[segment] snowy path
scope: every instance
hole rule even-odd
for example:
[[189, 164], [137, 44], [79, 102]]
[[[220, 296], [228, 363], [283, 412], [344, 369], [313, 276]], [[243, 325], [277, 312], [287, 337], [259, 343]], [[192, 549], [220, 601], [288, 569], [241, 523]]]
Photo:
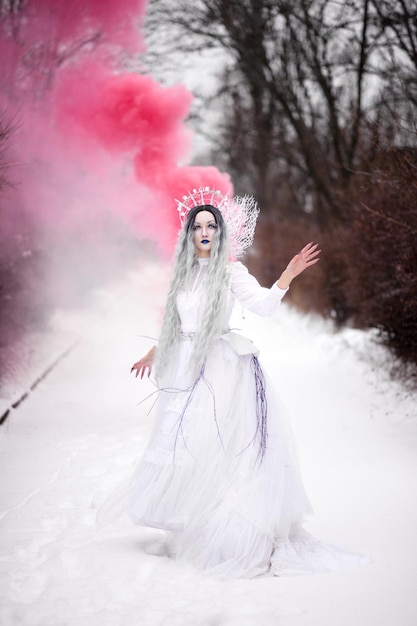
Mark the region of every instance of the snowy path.
[[245, 320], [246, 332], [262, 350], [263, 362], [274, 377], [291, 414], [299, 445], [306, 485], [316, 513], [306, 528], [323, 541], [341, 544], [371, 556], [372, 564], [358, 569], [313, 576], [224, 581], [201, 576], [191, 567], [176, 563], [165, 557], [162, 537], [156, 530], [135, 528], [125, 522], [116, 527], [97, 529], [94, 524], [97, 507], [120, 480], [129, 477], [146, 442], [151, 425], [144, 406], [136, 403], [153, 389], [148, 381], [141, 383], [129, 377], [129, 367], [151, 344], [137, 335], [155, 333], [167, 283], [156, 264], [144, 268], [140, 277], [132, 276], [120, 290], [114, 306], [92, 326], [84, 339], [10, 416], [0, 431], [0, 469], [2, 477], [0, 521], [0, 625], [5, 626], [256, 626], [415, 626], [417, 622], [417, 397], [402, 391], [400, 386], [389, 381], [380, 363], [385, 351], [373, 346], [370, 337], [350, 330], [334, 336], [322, 321], [301, 316], [284, 305], [276, 318], [259, 323], [250, 316]]

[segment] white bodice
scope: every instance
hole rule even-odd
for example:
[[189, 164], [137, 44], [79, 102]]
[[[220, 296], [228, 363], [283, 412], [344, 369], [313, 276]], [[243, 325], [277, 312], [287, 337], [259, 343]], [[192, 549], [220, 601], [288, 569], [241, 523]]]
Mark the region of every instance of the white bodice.
[[[230, 296], [226, 310], [223, 327], [227, 329], [234, 303], [236, 299], [246, 308], [260, 315], [270, 315], [276, 310], [287, 290], [282, 290], [275, 284], [269, 289], [260, 286], [258, 282], [240, 262], [231, 263]], [[200, 327], [206, 302], [205, 279], [211, 258], [199, 258], [198, 262], [194, 268], [189, 287], [179, 292], [177, 298], [177, 307], [181, 322], [181, 330], [186, 333], [197, 332]]]

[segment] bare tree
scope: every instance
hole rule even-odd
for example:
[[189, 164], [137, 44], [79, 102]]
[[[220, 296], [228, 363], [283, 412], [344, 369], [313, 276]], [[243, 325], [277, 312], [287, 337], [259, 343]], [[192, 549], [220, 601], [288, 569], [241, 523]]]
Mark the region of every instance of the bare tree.
[[[293, 206], [294, 212], [310, 210], [318, 222], [324, 226], [334, 219], [345, 221], [349, 216], [345, 201], [352, 179], [363, 164], [364, 150], [372, 139], [368, 124], [375, 119], [374, 89], [383, 89], [387, 96], [390, 79], [384, 59], [388, 37], [384, 10], [375, 6], [383, 3], [360, 0], [341, 2], [337, 0], [209, 0], [191, 4], [187, 0], [177, 1], [173, 7], [168, 0], [151, 0], [148, 28], [161, 39], [161, 33], [175, 32], [174, 40], [165, 40], [168, 48], [173, 44], [188, 54], [207, 48], [221, 47], [228, 56], [220, 91], [225, 105], [222, 132], [219, 138], [219, 154], [230, 155], [228, 164], [232, 172], [239, 173], [263, 202], [264, 209], [275, 208], [276, 183], [291, 180], [294, 188], [301, 191]], [[390, 44], [393, 49], [403, 48], [411, 58], [414, 53], [414, 37], [410, 24], [413, 15], [404, 9], [402, 17], [389, 26], [399, 31]]]
[[3, 113], [0, 117], [0, 194], [5, 187], [9, 184], [9, 180], [7, 174], [9, 167], [10, 169], [11, 164], [10, 164], [7, 152], [7, 146], [9, 139], [13, 132], [13, 125], [11, 120], [6, 119], [6, 115]]
[[253, 192], [260, 199], [262, 210], [258, 232], [263, 252], [248, 259], [257, 275], [270, 284], [277, 269], [305, 237], [318, 237], [326, 252], [319, 268], [291, 290], [290, 297], [300, 306], [316, 310], [342, 324], [349, 320], [360, 326], [378, 328], [389, 347], [406, 361], [417, 364], [416, 324], [415, 237], [417, 138], [417, 7], [414, 0], [176, 0], [150, 0], [148, 26], [150, 49], [168, 59], [170, 50], [186, 56], [217, 48], [224, 52], [224, 62], [217, 95], [223, 118], [217, 130], [215, 163], [229, 170], [238, 189]]

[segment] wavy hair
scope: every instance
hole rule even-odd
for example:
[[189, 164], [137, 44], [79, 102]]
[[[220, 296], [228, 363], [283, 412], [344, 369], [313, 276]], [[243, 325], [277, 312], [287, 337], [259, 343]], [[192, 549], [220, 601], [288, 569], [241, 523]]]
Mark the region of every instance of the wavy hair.
[[190, 210], [185, 223], [179, 235], [175, 252], [173, 273], [167, 299], [167, 303], [158, 346], [155, 357], [155, 368], [157, 379], [159, 379], [180, 338], [180, 321], [176, 301], [178, 292], [191, 283], [192, 272], [197, 263], [197, 257], [193, 238], [194, 232], [193, 228], [196, 216], [200, 211], [209, 211], [213, 216], [217, 225], [216, 233], [213, 239], [208, 269], [204, 284], [207, 300], [200, 328], [194, 339], [190, 363], [190, 371], [196, 374], [200, 370], [212, 342], [224, 332], [224, 315], [227, 305], [230, 271], [228, 262], [229, 240], [226, 224], [219, 209], [211, 205], [199, 205]]

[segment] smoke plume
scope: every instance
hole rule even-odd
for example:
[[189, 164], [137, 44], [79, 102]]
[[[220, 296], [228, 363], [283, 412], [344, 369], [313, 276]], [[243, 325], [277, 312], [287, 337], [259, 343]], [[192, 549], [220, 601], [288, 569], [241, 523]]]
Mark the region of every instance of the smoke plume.
[[128, 254], [131, 263], [141, 247], [151, 245], [166, 257], [171, 256], [179, 225], [174, 198], [199, 185], [211, 185], [225, 192], [232, 189], [230, 178], [213, 167], [199, 167], [186, 165], [193, 139], [185, 123], [193, 96], [181, 85], [167, 87], [160, 84], [140, 65], [140, 54], [146, 49], [141, 27], [146, 8], [146, 0], [75, 0], [63, 3], [52, 0], [22, 0], [5, 5], [0, 23], [0, 56], [2, 63], [0, 84], [0, 180], [0, 213], [0, 274], [1, 332], [0, 355], [9, 363], [8, 349], [30, 328], [46, 323], [48, 307], [63, 306], [75, 302], [80, 292], [87, 291], [108, 273], [114, 276], [122, 269]]

